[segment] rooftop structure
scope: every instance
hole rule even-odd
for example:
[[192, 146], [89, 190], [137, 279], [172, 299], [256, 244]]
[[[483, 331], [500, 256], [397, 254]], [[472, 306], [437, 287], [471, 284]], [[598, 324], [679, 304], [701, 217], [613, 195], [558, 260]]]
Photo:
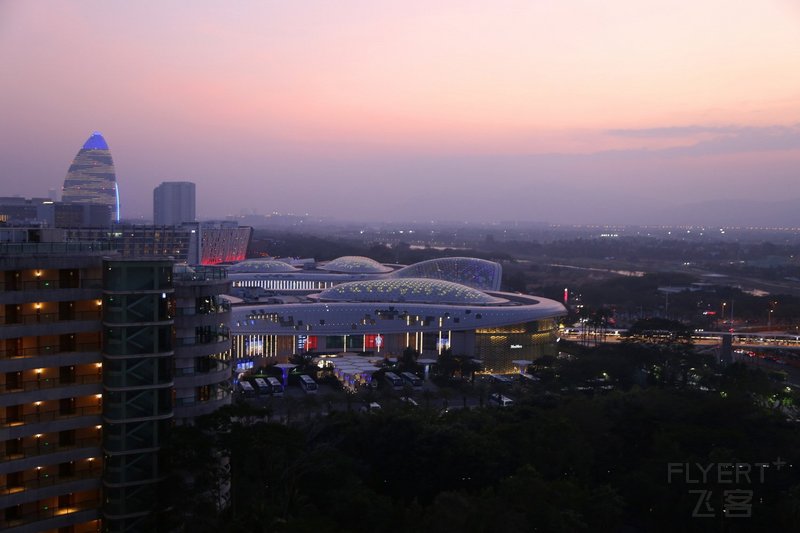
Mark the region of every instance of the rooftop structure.
[[318, 268], [331, 272], [358, 274], [375, 274], [392, 272], [392, 268], [386, 266], [370, 258], [359, 256], [343, 256], [326, 263]]
[[323, 291], [315, 296], [321, 301], [364, 302], [386, 302], [397, 303], [404, 302], [440, 304], [481, 305], [494, 305], [509, 302], [506, 299], [495, 297], [468, 286], [439, 279], [405, 278], [403, 279], [392, 279], [370, 280], [343, 283]]
[[295, 272], [299, 269], [285, 262], [271, 259], [248, 259], [232, 265], [227, 268], [229, 273], [280, 273]]
[[482, 259], [459, 257], [434, 259], [397, 269], [397, 265], [383, 265], [369, 258], [357, 256], [344, 256], [322, 264], [315, 268], [313, 263], [298, 269], [273, 260], [257, 259], [248, 260], [230, 267], [231, 280], [236, 294], [251, 299], [271, 293], [290, 293], [294, 290], [304, 294], [348, 282], [378, 279], [388, 280], [392, 279], [423, 278], [455, 282], [480, 290], [499, 290], [501, 284], [502, 268], [500, 264]]
[[426, 278], [453, 281], [482, 290], [500, 290], [502, 271], [501, 265], [495, 262], [476, 258], [464, 257], [447, 257], [423, 261], [397, 270], [390, 276], [400, 278]]

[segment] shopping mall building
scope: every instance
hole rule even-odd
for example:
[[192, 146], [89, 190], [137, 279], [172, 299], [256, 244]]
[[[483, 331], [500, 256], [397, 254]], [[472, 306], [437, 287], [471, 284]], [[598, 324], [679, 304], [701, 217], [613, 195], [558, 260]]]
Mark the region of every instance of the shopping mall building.
[[[262, 303], [233, 306], [231, 328], [235, 358], [241, 366], [283, 361], [293, 353], [316, 353], [359, 352], [397, 356], [410, 346], [424, 357], [435, 357], [448, 347], [457, 355], [465, 355], [479, 358], [488, 372], [510, 372], [514, 367], [513, 360], [530, 359], [554, 352], [558, 329], [556, 319], [567, 312], [559, 302], [539, 297], [498, 291], [502, 270], [499, 264], [474, 258], [447, 258], [431, 260], [400, 268], [380, 264], [365, 258], [348, 257], [335, 260], [314, 269], [296, 269], [285, 263], [290, 269], [267, 260], [259, 273], [246, 273], [234, 266], [229, 273], [234, 286], [259, 283], [270, 291]], [[250, 263], [249, 269], [257, 270], [257, 261]], [[270, 276], [266, 269], [276, 269]]]

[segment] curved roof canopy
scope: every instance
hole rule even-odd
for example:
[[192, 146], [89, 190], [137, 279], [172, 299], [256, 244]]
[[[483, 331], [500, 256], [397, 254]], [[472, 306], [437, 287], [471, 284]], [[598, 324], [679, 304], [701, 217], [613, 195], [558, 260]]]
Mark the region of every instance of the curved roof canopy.
[[282, 261], [267, 259], [249, 259], [235, 264], [228, 267], [228, 272], [240, 272], [259, 273], [264, 272], [273, 273], [294, 272], [298, 270], [296, 267]]
[[323, 301], [370, 302], [402, 302], [467, 305], [494, 305], [508, 302], [508, 300], [492, 296], [476, 289], [459, 284], [442, 280], [414, 278], [405, 278], [401, 279], [387, 279], [358, 281], [339, 284], [320, 293], [316, 296]]
[[367, 274], [386, 273], [393, 270], [389, 267], [385, 266], [373, 259], [361, 256], [344, 256], [333, 260], [319, 267], [320, 269], [332, 272], [359, 274]]
[[391, 277], [404, 278], [423, 278], [440, 279], [459, 283], [483, 290], [499, 290], [502, 276], [502, 266], [498, 263], [482, 259], [467, 257], [446, 257], [423, 261], [401, 268], [393, 273]]

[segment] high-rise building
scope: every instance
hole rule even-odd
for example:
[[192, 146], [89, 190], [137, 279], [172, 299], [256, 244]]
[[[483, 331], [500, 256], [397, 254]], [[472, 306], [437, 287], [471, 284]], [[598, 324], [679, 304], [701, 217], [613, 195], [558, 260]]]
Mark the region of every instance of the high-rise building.
[[113, 161], [106, 141], [99, 132], [94, 132], [84, 144], [75, 157], [69, 169], [64, 182], [62, 200], [66, 203], [97, 204], [107, 206], [114, 221], [120, 221], [119, 194]]
[[154, 224], [166, 226], [178, 225], [187, 222], [194, 222], [196, 217], [195, 209], [196, 195], [194, 182], [163, 182], [153, 191], [153, 210]]
[[169, 259], [127, 259], [114, 252], [109, 243], [65, 242], [45, 239], [51, 230], [12, 228], [3, 236], [12, 241], [0, 243], [0, 489], [0, 531], [151, 531], [169, 502], [163, 481], [168, 471], [161, 451], [171, 424], [185, 423], [230, 401], [230, 342], [228, 332], [231, 308], [218, 297], [230, 289], [224, 269], [217, 267], [192, 268], [176, 266]]
[[0, 244], [0, 268], [2, 272], [0, 298], [0, 452], [0, 481], [4, 489], [0, 500], [0, 529], [11, 531], [40, 531], [67, 528], [83, 531], [99, 530], [102, 473], [104, 460], [101, 444], [103, 425], [102, 411], [101, 298], [102, 258], [112, 252], [107, 244], [88, 243], [28, 242]]

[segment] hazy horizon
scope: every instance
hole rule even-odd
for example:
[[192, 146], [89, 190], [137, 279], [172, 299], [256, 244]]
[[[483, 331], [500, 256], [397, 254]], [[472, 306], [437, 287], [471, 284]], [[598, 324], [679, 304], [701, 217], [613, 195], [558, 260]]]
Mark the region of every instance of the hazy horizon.
[[2, 196], [42, 196], [61, 187], [70, 162], [92, 131], [103, 132], [115, 160], [123, 218], [151, 217], [153, 188], [163, 181], [195, 181], [198, 217], [216, 218], [248, 212], [296, 212], [354, 220], [524, 220], [566, 224], [749, 223], [800, 226], [793, 208], [800, 196], [800, 6], [789, 0], [757, 2], [622, 1], [611, 4], [589, 0], [571, 0], [551, 5], [526, 2], [319, 2], [162, 2], [110, 3], [98, 1], [34, 3], [10, 0], [0, 3], [0, 58], [7, 74], [0, 79]]

